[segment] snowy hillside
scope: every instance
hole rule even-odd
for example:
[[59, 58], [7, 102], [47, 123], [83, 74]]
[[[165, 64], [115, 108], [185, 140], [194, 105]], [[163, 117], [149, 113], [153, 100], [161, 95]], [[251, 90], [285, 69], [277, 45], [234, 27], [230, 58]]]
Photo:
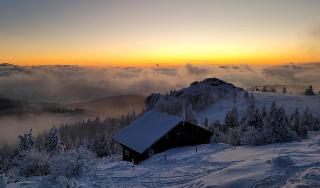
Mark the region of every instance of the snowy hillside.
[[[312, 96], [306, 96], [302, 95], [288, 94], [268, 92], [248, 92], [253, 94], [255, 101], [256, 106], [259, 108], [267, 107], [268, 108], [270, 107], [272, 102], [275, 101], [277, 105], [284, 108], [287, 113], [292, 113], [296, 108], [302, 111], [308, 108], [315, 116], [320, 117], [320, 95]], [[234, 100], [226, 99], [222, 99], [212, 104], [207, 108], [198, 112], [197, 113], [197, 117], [199, 121], [203, 120], [207, 117], [210, 123], [216, 120], [220, 120], [222, 123], [224, 120], [224, 118], [227, 111], [232, 109], [234, 106], [237, 107], [238, 111], [243, 114], [249, 105], [250, 104], [247, 99], [240, 95]]]
[[243, 89], [236, 87], [232, 84], [224, 81], [217, 78], [208, 78], [201, 81], [197, 81], [192, 83], [189, 87], [181, 89], [177, 91], [174, 90], [164, 95], [156, 94], [154, 93], [147, 97], [146, 101], [146, 105], [147, 109], [153, 108], [157, 110], [171, 114], [177, 115], [181, 115], [183, 106], [186, 105], [191, 105], [194, 110], [199, 111], [205, 109], [212, 104], [213, 104], [222, 100], [232, 100], [232, 98], [244, 93]]
[[[175, 116], [176, 121], [180, 121], [182, 115], [188, 123], [201, 124], [213, 134], [209, 144], [176, 148], [157, 154], [135, 166], [130, 162], [122, 162], [122, 155], [109, 155], [123, 152], [120, 148], [116, 149], [115, 143], [103, 136], [92, 145], [87, 145], [87, 140], [80, 140], [81, 142], [70, 149], [63, 150], [59, 149], [61, 141], [58, 135], [60, 130], [53, 131], [57, 136], [46, 135], [44, 149], [39, 148], [31, 149], [34, 143], [31, 132], [20, 137], [18, 155], [8, 158], [8, 162], [3, 164], [6, 174], [0, 178], [6, 183], [10, 183], [8, 187], [61, 187], [65, 186], [74, 187], [237, 187], [300, 187], [304, 185], [311, 187], [320, 187], [320, 119], [320, 96], [305, 96], [282, 93], [256, 92], [247, 92], [230, 84], [216, 78], [211, 78], [198, 82], [194, 82], [189, 87], [163, 95], [153, 94], [146, 99], [147, 111], [139, 117], [146, 123], [141, 124], [144, 129], [130, 129], [130, 125], [122, 130], [130, 130], [129, 134], [123, 135], [122, 140], [132, 133], [143, 138], [154, 138], [159, 127], [170, 129], [171, 125], [168, 116], [162, 116], [157, 112], [155, 116], [148, 116], [152, 111], [163, 111]], [[142, 145], [141, 139], [137, 139], [126, 144]], [[137, 121], [133, 117], [127, 117], [127, 126], [131, 121], [133, 126]], [[125, 126], [115, 127], [114, 131], [119, 132]], [[94, 154], [102, 154], [98, 157], [110, 156], [106, 158], [94, 158]], [[100, 120], [96, 120], [89, 125], [99, 125]], [[39, 158], [42, 163], [38, 164]]]
[[[319, 161], [320, 157], [320, 133], [312, 133], [311, 138], [300, 142], [295, 142], [280, 144], [273, 144], [255, 147], [251, 146], [245, 146], [235, 147], [225, 144], [211, 144], [198, 146], [198, 152], [195, 151], [195, 147], [187, 147], [172, 149], [164, 153], [156, 154], [150, 159], [133, 168], [131, 163], [117, 160], [116, 158], [109, 158], [99, 159], [95, 161], [93, 166], [94, 172], [86, 177], [69, 180], [74, 186], [95, 187], [198, 187], [234, 187], [238, 188], [245, 187], [298, 187], [303, 185], [311, 187], [320, 187], [320, 165]], [[38, 184], [32, 179], [23, 183], [11, 184], [7, 187], [17, 187], [19, 184], [22, 187], [33, 187]]]

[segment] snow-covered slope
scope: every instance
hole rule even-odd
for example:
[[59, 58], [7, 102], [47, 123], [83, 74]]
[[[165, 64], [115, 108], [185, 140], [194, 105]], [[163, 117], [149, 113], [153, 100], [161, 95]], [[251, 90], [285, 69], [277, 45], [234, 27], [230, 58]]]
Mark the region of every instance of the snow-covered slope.
[[195, 147], [187, 147], [172, 149], [166, 152], [155, 155], [152, 158], [133, 168], [131, 164], [127, 162], [113, 162], [109, 163], [107, 159], [97, 161], [97, 176], [89, 179], [87, 183], [91, 186], [128, 187], [207, 187], [211, 186], [224, 187], [237, 187], [237, 188], [254, 186], [255, 187], [279, 187], [285, 185], [288, 187], [294, 187], [300, 184], [306, 184], [312, 187], [320, 187], [320, 133], [313, 133], [312, 138], [301, 142], [296, 142], [281, 144], [275, 144], [256, 147], [248, 146], [234, 147], [224, 144], [216, 144], [202, 145], [198, 147], [198, 152], [196, 152]]
[[[261, 146], [247, 146], [235, 147], [225, 144], [211, 144], [198, 146], [198, 151], [196, 152], [195, 147], [185, 147], [172, 149], [165, 152], [157, 154], [133, 168], [132, 164], [128, 162], [117, 160], [114, 158], [97, 159], [93, 168], [95, 168], [94, 173], [84, 178], [80, 178], [75, 180], [79, 185], [86, 187], [190, 187], [231, 187], [239, 188], [256, 187], [298, 187], [304, 185], [311, 187], [320, 187], [320, 133], [311, 133], [311, 138], [300, 142], [295, 142], [279, 144], [273, 144]], [[19, 184], [23, 187], [32, 187], [37, 185], [33, 180]], [[15, 187], [17, 184], [12, 184], [7, 187]]]
[[[233, 109], [231, 108], [236, 107], [240, 113], [244, 113], [247, 108], [251, 103], [249, 98], [244, 97], [245, 91], [231, 84], [217, 78], [209, 78], [202, 81], [192, 83], [189, 87], [176, 91], [172, 91], [166, 95], [153, 94], [146, 98], [146, 104], [147, 108], [154, 108], [158, 110], [177, 115], [181, 114], [183, 104], [192, 105], [193, 110], [196, 110], [197, 118], [200, 123], [207, 117], [210, 123], [215, 120], [219, 120], [223, 122], [227, 111]], [[287, 113], [291, 113], [297, 108], [301, 111], [309, 108], [313, 114], [318, 117], [320, 116], [320, 95], [311, 96], [307, 96], [295, 94], [266, 92], [249, 92], [249, 96], [253, 94], [256, 106], [260, 108], [266, 107], [268, 110], [274, 100], [277, 104], [277, 105], [284, 108]]]
[[[303, 141], [259, 146], [244, 146], [236, 147], [226, 144], [210, 144], [197, 146], [197, 153], [195, 146], [176, 148], [156, 155], [134, 167], [130, 162], [121, 161], [121, 156], [95, 160], [92, 173], [84, 177], [73, 179], [73, 183], [87, 187], [211, 187], [233, 187], [237, 188], [256, 187], [320, 187], [320, 132], [309, 132], [310, 138]], [[167, 95], [154, 95], [149, 97], [147, 101], [151, 107], [173, 110], [181, 110], [181, 98], [197, 105], [206, 104], [205, 108], [197, 108], [197, 117], [200, 122], [206, 117], [211, 121], [216, 120], [223, 121], [227, 110], [235, 106], [242, 114], [252, 100], [244, 95], [244, 91], [220, 80], [215, 78], [193, 83], [189, 88], [178, 91], [174, 91]], [[320, 96], [308, 96], [262, 92], [250, 92], [254, 97], [256, 106], [269, 108], [272, 102], [276, 101], [277, 105], [284, 107], [289, 114], [297, 108], [303, 110], [308, 107], [316, 117], [320, 116]], [[29, 182], [20, 182], [19, 185], [34, 187], [37, 183], [32, 177]], [[17, 184], [12, 184], [9, 186], [17, 186]], [[176, 108], [170, 108], [176, 104]]]
[[[302, 111], [308, 107], [315, 117], [320, 117], [320, 95], [312, 96], [308, 96], [292, 94], [288, 94], [268, 92], [249, 92], [249, 95], [253, 94], [255, 101], [256, 106], [260, 108], [266, 107], [268, 110], [274, 100], [277, 104], [277, 105], [284, 108], [287, 113], [292, 113], [296, 108]], [[238, 110], [240, 114], [245, 112], [250, 103], [247, 99], [240, 95], [239, 94], [235, 101], [229, 98], [217, 100], [216, 102], [212, 104], [207, 108], [198, 112], [197, 113], [197, 117], [200, 122], [207, 117], [210, 122], [217, 120], [224, 121], [224, 118], [227, 111], [232, 109], [235, 106]]]

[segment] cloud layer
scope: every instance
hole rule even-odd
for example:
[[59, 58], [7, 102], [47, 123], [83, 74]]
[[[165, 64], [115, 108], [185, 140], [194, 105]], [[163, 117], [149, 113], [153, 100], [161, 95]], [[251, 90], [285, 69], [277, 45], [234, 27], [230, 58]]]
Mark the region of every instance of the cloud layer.
[[0, 96], [30, 100], [43, 100], [59, 102], [65, 102], [76, 101], [121, 94], [138, 94], [147, 95], [153, 92], [166, 92], [170, 90], [185, 87], [195, 80], [201, 80], [208, 77], [218, 77], [241, 87], [247, 87], [253, 84], [266, 84], [270, 85], [274, 84], [291, 85], [307, 85], [312, 84], [318, 87], [320, 79], [320, 63], [308, 63], [304, 64], [289, 64], [274, 66], [227, 65], [209, 65], [187, 64], [183, 66], [172, 68], [162, 67], [158, 65], [153, 68], [128, 67], [124, 68], [100, 68], [73, 66], [38, 66], [26, 67], [4, 64], [0, 65]]

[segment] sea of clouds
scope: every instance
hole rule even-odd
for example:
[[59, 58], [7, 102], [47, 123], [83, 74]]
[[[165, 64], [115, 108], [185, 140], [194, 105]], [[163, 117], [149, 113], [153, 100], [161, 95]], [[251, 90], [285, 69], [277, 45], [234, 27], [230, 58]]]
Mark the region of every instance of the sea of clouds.
[[26, 100], [32, 100], [56, 102], [71, 102], [116, 95], [127, 94], [136, 94], [147, 95], [153, 92], [166, 92], [172, 89], [178, 89], [187, 86], [194, 81], [203, 79], [209, 77], [216, 77], [232, 83], [238, 86], [248, 88], [252, 85], [299, 85], [306, 86], [310, 85], [319, 86], [320, 76], [320, 63], [286, 64], [273, 66], [235, 65], [225, 65], [193, 64], [189, 63], [178, 67], [163, 67], [158, 64], [153, 67], [146, 68], [136, 67], [108, 67], [110, 68], [53, 65], [47, 66], [19, 66], [8, 64], [4, 64], [0, 65], [0, 96]]

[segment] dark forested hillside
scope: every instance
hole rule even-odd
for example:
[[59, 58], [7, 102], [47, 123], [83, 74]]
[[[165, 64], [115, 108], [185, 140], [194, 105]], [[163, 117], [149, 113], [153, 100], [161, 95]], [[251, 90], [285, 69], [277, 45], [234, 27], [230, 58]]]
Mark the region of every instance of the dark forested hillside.
[[22, 115], [28, 113], [32, 113], [36, 114], [41, 113], [64, 113], [79, 114], [84, 112], [85, 111], [79, 108], [68, 108], [63, 105], [57, 104], [58, 103], [39, 102], [35, 102], [20, 100], [5, 98], [0, 98], [0, 115]]
[[144, 106], [145, 97], [141, 95], [118, 95], [116, 96], [100, 98], [95, 99], [71, 104], [67, 105], [67, 107], [72, 108], [79, 108], [83, 109], [87, 112], [90, 113], [90, 112], [96, 115], [101, 116], [115, 117], [135, 111], [139, 113], [143, 110]]

